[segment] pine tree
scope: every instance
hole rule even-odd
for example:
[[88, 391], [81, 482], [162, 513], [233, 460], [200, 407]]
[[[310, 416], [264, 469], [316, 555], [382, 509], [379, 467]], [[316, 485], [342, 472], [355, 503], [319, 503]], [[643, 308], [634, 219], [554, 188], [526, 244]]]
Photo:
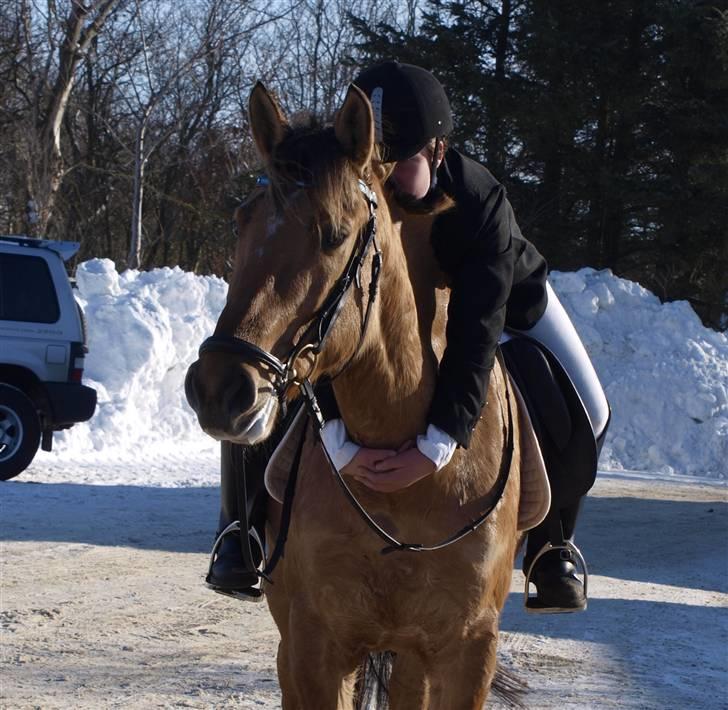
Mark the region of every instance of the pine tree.
[[650, 133], [655, 142], [654, 160], [651, 167], [656, 183], [653, 212], [657, 235], [654, 258], [648, 266], [647, 282], [664, 298], [684, 298], [690, 300], [706, 322], [716, 327], [728, 327], [728, 176], [728, 3], [688, 3], [675, 1], [666, 4], [662, 21], [665, 31], [661, 41], [662, 66], [660, 89], [652, 109]]
[[728, 326], [727, 232], [728, 188], [728, 3], [681, 0], [484, 0], [480, 2], [430, 2], [418, 30], [360, 24], [362, 63], [394, 58], [429, 67], [445, 84], [457, 121], [451, 142], [485, 164], [507, 185], [522, 229], [546, 255], [552, 268], [608, 267], [655, 290], [663, 298], [689, 298], [703, 318], [713, 326]]

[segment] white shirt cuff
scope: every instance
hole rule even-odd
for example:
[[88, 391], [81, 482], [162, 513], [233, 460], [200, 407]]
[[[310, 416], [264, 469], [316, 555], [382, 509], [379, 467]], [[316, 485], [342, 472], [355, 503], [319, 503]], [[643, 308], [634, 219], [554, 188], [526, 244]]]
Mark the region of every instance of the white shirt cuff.
[[434, 425], [430, 424], [425, 435], [418, 435], [417, 440], [417, 449], [435, 463], [437, 472], [440, 470], [449, 463], [457, 446], [457, 442], [448, 434]]
[[338, 471], [348, 464], [358, 452], [360, 447], [348, 439], [346, 428], [342, 419], [338, 418], [325, 422], [320, 434], [323, 443], [333, 463]]

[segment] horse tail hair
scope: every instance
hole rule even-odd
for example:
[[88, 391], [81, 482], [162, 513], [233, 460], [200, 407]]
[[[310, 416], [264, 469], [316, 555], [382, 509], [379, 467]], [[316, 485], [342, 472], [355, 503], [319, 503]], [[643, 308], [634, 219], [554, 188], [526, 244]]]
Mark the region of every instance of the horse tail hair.
[[524, 697], [528, 688], [528, 684], [520, 677], [512, 671], [504, 667], [500, 661], [496, 665], [496, 670], [491, 687], [492, 692], [508, 707], [513, 708], [524, 709], [527, 707], [524, 703]]
[[[369, 655], [360, 666], [355, 691], [355, 710], [389, 710], [389, 683], [391, 676], [395, 654], [388, 651]], [[524, 697], [528, 689], [527, 683], [518, 675], [503, 665], [498, 661], [491, 687], [492, 692], [501, 700], [506, 707], [525, 710]]]
[[395, 654], [390, 651], [369, 654], [360, 666], [355, 691], [355, 710], [368, 710], [372, 708], [379, 710], [389, 710], [389, 683], [391, 676]]

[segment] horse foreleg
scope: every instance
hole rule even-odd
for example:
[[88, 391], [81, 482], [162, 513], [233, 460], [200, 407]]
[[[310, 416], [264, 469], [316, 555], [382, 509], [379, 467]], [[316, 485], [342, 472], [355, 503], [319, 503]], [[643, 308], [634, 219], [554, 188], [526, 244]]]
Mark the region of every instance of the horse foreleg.
[[414, 654], [398, 653], [395, 658], [389, 685], [389, 702], [391, 710], [425, 710], [428, 705], [428, 683], [425, 668], [420, 658]]
[[439, 653], [435, 659], [429, 675], [430, 681], [430, 697], [429, 710], [450, 710], [454, 708], [466, 710], [481, 710], [488, 696], [496, 668], [497, 622], [470, 634], [455, 647], [451, 646]]
[[277, 657], [277, 670], [282, 699], [282, 708], [285, 710], [303, 710], [303, 705], [299, 702], [291, 674], [289, 665], [288, 646], [282, 639], [279, 643]]
[[279, 679], [283, 698], [283, 709], [288, 710], [348, 710], [352, 707], [353, 683], [357, 662], [346, 654], [340, 646], [329, 640], [322, 625], [315, 616], [310, 616], [292, 608], [290, 612], [287, 637], [282, 638], [278, 656]]

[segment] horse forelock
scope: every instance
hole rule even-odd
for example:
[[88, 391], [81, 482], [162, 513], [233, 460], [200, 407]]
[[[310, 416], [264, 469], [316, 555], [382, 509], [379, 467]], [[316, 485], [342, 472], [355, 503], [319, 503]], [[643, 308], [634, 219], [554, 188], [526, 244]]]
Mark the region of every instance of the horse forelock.
[[336, 138], [332, 127], [320, 128], [312, 126], [293, 128], [275, 150], [270, 177], [274, 199], [279, 209], [286, 209], [290, 204], [288, 197], [294, 189], [304, 187], [315, 210], [318, 223], [324, 222], [338, 232], [345, 232], [351, 221], [352, 215], [364, 205], [357, 183], [359, 177], [343, 152]]

